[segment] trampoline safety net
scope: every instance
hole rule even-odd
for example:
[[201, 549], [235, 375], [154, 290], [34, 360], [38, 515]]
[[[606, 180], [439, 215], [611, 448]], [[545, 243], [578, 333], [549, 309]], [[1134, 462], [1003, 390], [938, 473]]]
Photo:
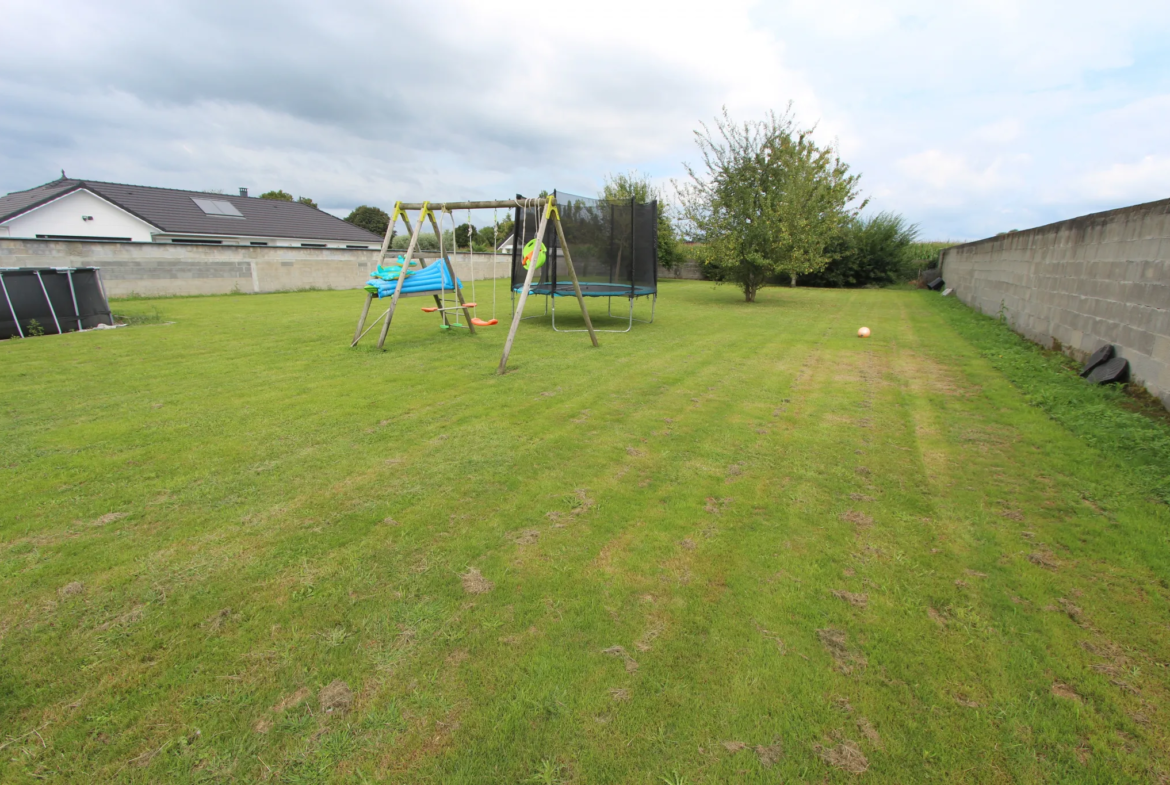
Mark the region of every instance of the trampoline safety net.
[[[632, 200], [602, 200], [558, 192], [554, 193], [564, 233], [583, 294], [594, 297], [640, 297], [656, 294], [657, 274], [657, 202], [639, 203]], [[572, 280], [552, 222], [550, 220], [543, 241], [548, 251], [547, 262], [535, 273], [531, 293], [539, 295], [574, 296]], [[534, 237], [539, 226], [540, 210], [534, 207], [526, 209], [517, 206], [514, 216], [517, 236], [523, 241], [513, 244], [511, 283], [514, 291], [521, 291], [527, 272], [521, 263], [522, 247]]]

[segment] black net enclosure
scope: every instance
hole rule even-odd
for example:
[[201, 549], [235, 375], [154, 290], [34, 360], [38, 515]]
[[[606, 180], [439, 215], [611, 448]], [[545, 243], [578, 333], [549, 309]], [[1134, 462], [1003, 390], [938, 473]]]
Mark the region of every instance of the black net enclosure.
[[[556, 192], [555, 199], [564, 233], [583, 295], [590, 297], [619, 297], [634, 298], [657, 295], [657, 202], [639, 203], [634, 200], [606, 200]], [[558, 297], [574, 296], [572, 281], [554, 226], [550, 220], [543, 239], [548, 259], [533, 278], [532, 294]], [[517, 207], [515, 217], [517, 243], [513, 244], [511, 282], [514, 293], [521, 291], [527, 272], [522, 263], [523, 247], [533, 239], [539, 227], [540, 209], [534, 206], [527, 208]]]
[[82, 268], [0, 268], [0, 338], [8, 338], [55, 334], [90, 329], [99, 325], [112, 325], [113, 321], [98, 268], [86, 267]]

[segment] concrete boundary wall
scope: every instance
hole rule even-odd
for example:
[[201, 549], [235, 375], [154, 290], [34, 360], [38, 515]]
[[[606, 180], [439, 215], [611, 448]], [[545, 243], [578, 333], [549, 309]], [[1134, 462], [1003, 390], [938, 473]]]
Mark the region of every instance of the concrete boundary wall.
[[[0, 238], [0, 267], [30, 267], [99, 266], [109, 296], [162, 296], [284, 291], [307, 288], [353, 289], [362, 287], [377, 264], [378, 250], [173, 244], [141, 242], [95, 242]], [[509, 276], [511, 255], [475, 254], [454, 254], [453, 263], [457, 277], [470, 281], [474, 264], [475, 280]], [[437, 258], [438, 253], [421, 251], [418, 255], [427, 260]]]
[[[259, 293], [311, 288], [330, 289], [354, 289], [362, 287], [377, 263], [377, 250], [226, 245], [197, 245], [139, 242], [99, 242], [26, 239], [0, 237], [0, 267], [55, 267], [100, 266], [103, 280], [110, 297], [226, 294], [234, 292]], [[452, 263], [457, 276], [463, 281], [476, 280], [510, 277], [511, 254], [461, 253], [453, 255]], [[659, 268], [659, 278], [702, 278], [698, 265], [691, 263], [674, 272]], [[416, 255], [430, 262], [439, 257], [436, 251], [420, 251]]]
[[1118, 355], [1129, 360], [1132, 377], [1170, 407], [1170, 199], [1090, 215], [949, 248], [941, 252], [942, 276], [961, 301], [991, 316], [1002, 315], [1017, 332], [1047, 347], [1059, 349], [1080, 360], [1107, 342], [1116, 346]]

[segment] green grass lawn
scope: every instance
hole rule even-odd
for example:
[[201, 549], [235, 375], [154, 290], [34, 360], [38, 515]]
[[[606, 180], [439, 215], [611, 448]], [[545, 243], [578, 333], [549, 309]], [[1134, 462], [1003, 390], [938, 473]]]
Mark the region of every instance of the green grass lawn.
[[349, 345], [362, 294], [337, 291], [120, 302], [115, 312], [161, 315], [164, 324], [0, 343], [0, 782], [217, 782], [670, 783], [832, 781], [909, 782], [1166, 782], [1170, 772], [1170, 509], [1166, 504], [1170, 428], [1124, 409], [1120, 395], [1086, 388], [1062, 364], [955, 302], [924, 292], [765, 289], [751, 306], [731, 287], [664, 281], [656, 321], [591, 348], [585, 334], [555, 334], [540, 320], [522, 323], [508, 376], [493, 376], [507, 328], [444, 333], [408, 299], [383, 352]]

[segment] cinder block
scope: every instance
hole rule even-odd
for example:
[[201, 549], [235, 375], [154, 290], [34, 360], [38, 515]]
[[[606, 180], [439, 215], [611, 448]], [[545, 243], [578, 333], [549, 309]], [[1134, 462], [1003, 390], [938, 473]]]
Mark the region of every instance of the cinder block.
[[1162, 335], [1154, 336], [1153, 348], [1150, 354], [1154, 362], [1158, 363], [1170, 369], [1170, 336]]

